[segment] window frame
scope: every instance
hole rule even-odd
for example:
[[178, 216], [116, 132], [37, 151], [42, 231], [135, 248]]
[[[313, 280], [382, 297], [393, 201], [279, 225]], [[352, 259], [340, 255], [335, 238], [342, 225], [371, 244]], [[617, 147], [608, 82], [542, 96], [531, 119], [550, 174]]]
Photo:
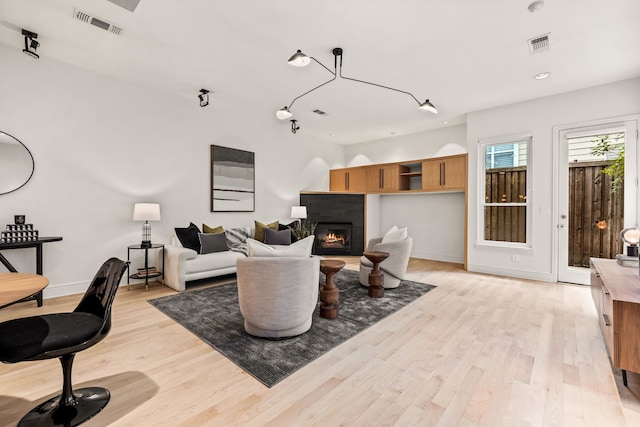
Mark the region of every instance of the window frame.
[[[533, 138], [531, 133], [509, 135], [501, 137], [482, 139], [478, 140], [478, 170], [477, 189], [478, 193], [477, 206], [477, 227], [476, 246], [481, 246], [530, 249], [532, 245], [531, 239], [532, 235], [532, 172], [532, 159], [531, 150]], [[519, 144], [526, 143], [526, 202], [522, 203], [485, 203], [486, 191], [486, 148], [490, 146], [512, 144]], [[526, 217], [525, 224], [525, 242], [512, 242], [492, 240], [487, 240], [484, 235], [485, 229], [485, 211], [488, 206], [525, 206], [525, 213]]]

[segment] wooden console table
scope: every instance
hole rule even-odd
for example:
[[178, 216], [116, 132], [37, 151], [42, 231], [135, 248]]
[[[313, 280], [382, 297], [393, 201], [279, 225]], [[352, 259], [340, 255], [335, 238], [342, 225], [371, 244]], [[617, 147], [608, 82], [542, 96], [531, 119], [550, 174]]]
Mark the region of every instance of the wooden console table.
[[[13, 249], [34, 248], [36, 249], [36, 272], [39, 276], [43, 274], [43, 244], [50, 242], [61, 241], [63, 237], [42, 237], [37, 240], [12, 243], [0, 243], [0, 251]], [[0, 253], [0, 262], [11, 272], [17, 272], [16, 268]], [[42, 306], [42, 291], [39, 291], [34, 297], [37, 301], [38, 307]]]
[[614, 366], [622, 370], [623, 380], [624, 385], [627, 386], [627, 370], [640, 373], [640, 275], [637, 267], [622, 267], [615, 260], [609, 259], [591, 258], [591, 291], [598, 315], [598, 322], [610, 357]]
[[48, 278], [40, 275], [21, 273], [11, 273], [0, 272], [0, 309], [10, 305], [27, 299], [41, 292], [48, 284]]

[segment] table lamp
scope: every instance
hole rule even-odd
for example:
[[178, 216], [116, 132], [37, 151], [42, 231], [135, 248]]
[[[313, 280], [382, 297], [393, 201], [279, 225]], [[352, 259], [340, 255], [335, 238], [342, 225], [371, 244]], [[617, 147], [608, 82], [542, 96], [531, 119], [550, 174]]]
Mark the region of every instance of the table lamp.
[[135, 203], [134, 207], [133, 218], [134, 221], [144, 221], [142, 228], [142, 235], [141, 248], [147, 248], [151, 247], [151, 227], [148, 221], [158, 221], [161, 219], [160, 212], [160, 208], [159, 204], [153, 203]]
[[636, 227], [631, 227], [623, 229], [620, 234], [623, 241], [629, 245], [627, 248], [627, 256], [632, 257], [638, 257], [638, 244], [640, 240], [640, 230]]

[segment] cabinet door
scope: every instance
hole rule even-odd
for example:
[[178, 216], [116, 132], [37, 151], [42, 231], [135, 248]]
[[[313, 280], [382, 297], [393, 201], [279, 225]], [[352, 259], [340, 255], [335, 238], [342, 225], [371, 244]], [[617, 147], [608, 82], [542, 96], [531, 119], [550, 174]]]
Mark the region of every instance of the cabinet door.
[[440, 159], [436, 159], [432, 160], [426, 160], [422, 162], [422, 191], [429, 191], [440, 190], [442, 187], [441, 179], [442, 173], [442, 163]]
[[330, 191], [346, 191], [346, 174], [345, 169], [337, 169], [333, 170], [330, 170]]
[[366, 168], [366, 192], [382, 192], [383, 188], [383, 180], [382, 176], [383, 172], [383, 166], [374, 165]]
[[382, 184], [383, 191], [388, 192], [400, 191], [399, 180], [399, 165], [387, 165], [382, 167], [383, 172], [382, 175]]
[[347, 178], [347, 191], [360, 193], [366, 191], [366, 169], [362, 167], [355, 168], [350, 168], [347, 173], [348, 173]]
[[461, 156], [457, 157], [454, 157], [442, 159], [443, 164], [442, 185], [442, 189], [464, 189], [466, 186], [467, 177], [466, 172], [467, 167], [466, 156]]

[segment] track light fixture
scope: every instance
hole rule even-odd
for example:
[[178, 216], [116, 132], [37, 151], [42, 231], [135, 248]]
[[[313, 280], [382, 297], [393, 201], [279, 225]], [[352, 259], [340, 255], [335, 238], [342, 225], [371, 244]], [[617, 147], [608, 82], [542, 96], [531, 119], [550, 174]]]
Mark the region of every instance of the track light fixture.
[[333, 75], [333, 78], [309, 90], [294, 98], [289, 105], [284, 107], [276, 112], [276, 117], [282, 121], [292, 116], [291, 108], [296, 100], [321, 87], [335, 80], [339, 77], [343, 79], [366, 84], [398, 92], [408, 95], [416, 101], [419, 109], [431, 112], [437, 114], [438, 110], [428, 99], [421, 103], [414, 95], [409, 92], [370, 82], [348, 77], [342, 76], [342, 64], [343, 48], [334, 48], [332, 52], [334, 56], [334, 69], [333, 71], [314, 58], [306, 55], [299, 49], [287, 62], [293, 66], [302, 67], [308, 65], [313, 61], [320, 65]]
[[200, 106], [200, 107], [204, 107], [208, 105], [209, 105], [209, 95], [208, 95], [210, 91], [205, 89], [200, 89], [200, 94], [198, 95]]
[[291, 132], [295, 135], [300, 128], [301, 127], [297, 124], [297, 120], [290, 120], [291, 122]]
[[25, 47], [22, 51], [26, 54], [30, 56], [35, 59], [39, 59], [39, 55], [36, 52], [37, 48], [41, 45], [37, 40], [38, 34], [24, 29], [22, 29], [22, 35], [24, 35], [24, 39]]

